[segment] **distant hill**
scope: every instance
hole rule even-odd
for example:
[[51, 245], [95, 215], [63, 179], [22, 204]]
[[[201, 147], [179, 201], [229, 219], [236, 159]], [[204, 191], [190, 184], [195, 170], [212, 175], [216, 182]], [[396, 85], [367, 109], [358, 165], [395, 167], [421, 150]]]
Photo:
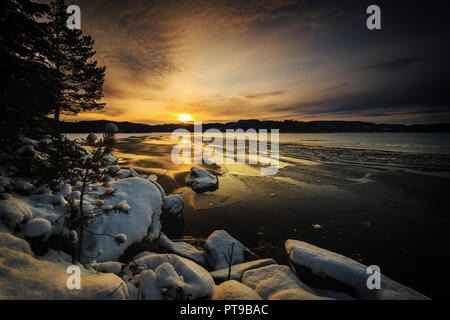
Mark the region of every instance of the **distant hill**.
[[[213, 128], [223, 131], [227, 129], [241, 129], [246, 130], [250, 128], [257, 129], [278, 129], [283, 133], [323, 133], [346, 132], [450, 132], [450, 123], [432, 124], [403, 125], [401, 124], [377, 124], [368, 122], [352, 121], [317, 121], [305, 122], [292, 120], [278, 121], [240, 120], [239, 121], [226, 123], [213, 123], [203, 124], [203, 131]], [[194, 128], [192, 124], [172, 124], [150, 125], [128, 122], [119, 122], [104, 120], [98, 120], [94, 121], [65, 122], [61, 124], [62, 131], [66, 133], [102, 133], [107, 123], [112, 122], [117, 125], [120, 133], [140, 133], [163, 132], [171, 132], [177, 129], [183, 128], [193, 132]]]

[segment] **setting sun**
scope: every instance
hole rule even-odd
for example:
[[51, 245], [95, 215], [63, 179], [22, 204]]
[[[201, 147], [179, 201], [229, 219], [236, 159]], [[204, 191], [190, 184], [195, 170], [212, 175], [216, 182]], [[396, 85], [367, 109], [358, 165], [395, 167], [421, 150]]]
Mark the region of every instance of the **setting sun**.
[[177, 116], [179, 121], [184, 122], [189, 122], [193, 120], [192, 115], [188, 114], [180, 114]]

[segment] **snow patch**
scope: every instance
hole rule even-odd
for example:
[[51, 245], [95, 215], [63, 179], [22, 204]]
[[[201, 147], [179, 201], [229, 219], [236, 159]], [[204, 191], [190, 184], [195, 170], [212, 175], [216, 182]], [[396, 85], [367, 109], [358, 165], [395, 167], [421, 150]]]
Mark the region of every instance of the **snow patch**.
[[234, 280], [230, 280], [222, 283], [218, 286], [216, 286], [212, 300], [263, 300], [254, 290], [243, 284]]

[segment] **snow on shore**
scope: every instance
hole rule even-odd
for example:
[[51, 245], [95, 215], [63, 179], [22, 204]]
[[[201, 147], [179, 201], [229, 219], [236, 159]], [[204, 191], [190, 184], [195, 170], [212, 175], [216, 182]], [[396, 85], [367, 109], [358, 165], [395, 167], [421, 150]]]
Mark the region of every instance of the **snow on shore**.
[[67, 286], [67, 280], [69, 276], [66, 272], [71, 263], [59, 259], [59, 261], [44, 261], [32, 256], [30, 250], [25, 241], [9, 235], [0, 234], [0, 239], [8, 238], [9, 244], [5, 245], [5, 240], [1, 240], [0, 255], [0, 300], [5, 299], [39, 299], [43, 300], [96, 299], [128, 299], [128, 294], [127, 287], [121, 278], [111, 273], [106, 274], [102, 273], [98, 273], [88, 270], [81, 266], [80, 268], [81, 272], [82, 285], [79, 290], [70, 290]]
[[[137, 178], [128, 178], [110, 183], [108, 188], [115, 189], [114, 197], [108, 198], [104, 200], [103, 207], [109, 206], [114, 207], [126, 200], [128, 213], [115, 210], [96, 219], [89, 228], [92, 233], [87, 232], [85, 249], [87, 256], [94, 257], [98, 261], [110, 261], [117, 260], [127, 247], [133, 243], [142, 241], [146, 237], [151, 241], [158, 239], [161, 226], [159, 219], [161, 212], [161, 205], [162, 201], [160, 192], [156, 186], [147, 180], [135, 177]], [[115, 235], [122, 234], [126, 235], [125, 242], [118, 245], [115, 238], [107, 236], [97, 236], [101, 234]], [[96, 192], [100, 194], [105, 193], [106, 187], [99, 187]]]
[[[0, 185], [0, 299], [239, 299], [304, 299], [311, 300], [334, 299], [428, 299], [426, 297], [381, 275], [381, 290], [368, 290], [366, 283], [368, 278], [367, 267], [349, 258], [297, 240], [286, 240], [285, 248], [292, 266], [280, 265], [271, 259], [246, 260], [244, 245], [224, 230], [216, 230], [207, 239], [204, 248], [199, 248], [182, 241], [173, 241], [161, 232], [160, 218], [163, 211], [169, 214], [182, 216], [184, 202], [180, 195], [167, 195], [154, 176], [139, 176], [133, 168], [123, 169], [116, 165], [117, 159], [110, 153], [111, 165], [105, 170], [113, 175], [106, 177], [105, 181], [91, 184], [84, 196], [83, 213], [95, 216], [84, 235], [85, 266], [80, 265], [82, 284], [81, 290], [71, 290], [67, 288], [68, 268], [72, 263], [70, 250], [58, 252], [47, 248], [46, 253], [34, 252], [36, 244], [50, 245], [53, 236], [61, 236], [75, 248], [79, 237], [78, 230], [70, 230], [63, 221], [71, 205], [79, 203], [81, 196], [80, 183], [61, 182], [53, 193], [47, 185], [35, 186], [35, 181], [14, 177], [14, 168], [1, 168]], [[205, 170], [193, 167], [188, 183], [195, 192], [214, 191], [218, 186], [218, 178]], [[24, 138], [20, 152], [30, 152], [44, 163], [48, 156], [38, 150], [40, 145], [48, 143]], [[124, 263], [125, 252], [134, 243], [141, 249], [141, 253], [131, 252], [136, 257]], [[82, 150], [87, 158], [93, 155], [74, 142], [74, 147]]]
[[375, 289], [370, 290], [367, 285], [368, 275], [366, 266], [342, 255], [326, 250], [298, 240], [286, 240], [285, 247], [294, 268], [301, 278], [313, 277], [320, 278], [326, 289], [327, 280], [329, 284], [328, 289], [337, 286], [341, 283], [344, 290], [346, 286], [350, 288], [355, 298], [368, 299], [427, 299], [427, 297], [382, 275], [381, 276], [381, 285], [379, 290]]

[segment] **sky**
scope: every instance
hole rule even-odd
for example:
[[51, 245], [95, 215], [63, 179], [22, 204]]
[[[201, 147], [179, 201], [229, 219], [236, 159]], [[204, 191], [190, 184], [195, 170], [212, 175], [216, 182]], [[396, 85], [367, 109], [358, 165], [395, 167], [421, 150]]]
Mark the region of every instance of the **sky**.
[[[271, 0], [224, 1], [214, 0], [129, 0], [66, 0], [66, 4], [80, 5], [82, 31], [94, 37], [97, 61], [107, 67], [103, 100], [107, 105], [103, 110], [79, 114], [76, 118], [66, 116], [65, 120], [86, 120], [103, 119], [153, 124], [176, 123], [179, 114], [189, 114], [196, 120], [207, 122], [225, 122], [243, 119], [277, 120], [292, 119], [305, 121], [322, 120], [353, 120], [383, 123], [429, 123], [450, 121], [450, 102], [448, 91], [450, 29], [444, 1], [423, 2], [416, 6], [413, 1], [331, 1]], [[370, 30], [366, 27], [367, 7], [376, 3], [381, 9], [381, 30]]]

